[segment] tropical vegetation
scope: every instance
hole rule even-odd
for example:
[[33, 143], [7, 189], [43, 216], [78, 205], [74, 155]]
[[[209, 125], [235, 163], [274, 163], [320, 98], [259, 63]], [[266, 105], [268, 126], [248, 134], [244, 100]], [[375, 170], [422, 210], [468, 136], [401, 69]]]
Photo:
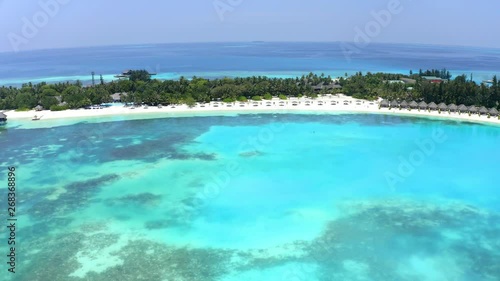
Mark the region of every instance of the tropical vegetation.
[[208, 79], [197, 77], [190, 79], [183, 77], [177, 80], [155, 80], [144, 70], [131, 71], [129, 78], [106, 83], [101, 79], [100, 84], [84, 86], [80, 81], [50, 84], [44, 82], [36, 84], [27, 83], [19, 87], [0, 87], [0, 110], [25, 110], [40, 106], [46, 109], [56, 110], [75, 109], [97, 104], [112, 102], [112, 94], [120, 93], [122, 102], [153, 105], [186, 104], [193, 106], [198, 102], [203, 103], [214, 101], [232, 102], [252, 100], [256, 101], [267, 100], [277, 97], [281, 99], [306, 96], [314, 98], [319, 95], [340, 93], [357, 98], [373, 100], [380, 97], [393, 100], [410, 100], [450, 104], [450, 103], [492, 107], [499, 107], [500, 97], [500, 90], [497, 77], [493, 77], [490, 85], [479, 84], [463, 75], [442, 83], [430, 83], [421, 77], [431, 75], [447, 79], [451, 78], [447, 70], [430, 70], [408, 75], [383, 73], [358, 73], [337, 79], [324, 75], [310, 74], [295, 78], [272, 78], [260, 76], [256, 77]]

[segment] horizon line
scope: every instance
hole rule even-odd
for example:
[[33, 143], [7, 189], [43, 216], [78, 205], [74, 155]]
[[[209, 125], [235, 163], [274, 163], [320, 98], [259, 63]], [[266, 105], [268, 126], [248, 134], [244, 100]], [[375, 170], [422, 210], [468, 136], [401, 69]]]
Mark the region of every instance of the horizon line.
[[[9, 54], [15, 55], [21, 53], [38, 52], [56, 50], [72, 50], [81, 49], [104, 48], [114, 47], [137, 46], [171, 45], [190, 44], [194, 45], [199, 44], [218, 44], [251, 43], [255, 44], [276, 43], [290, 44], [307, 43], [315, 43], [319, 44], [332, 43], [357, 44], [356, 42], [350, 41], [276, 41], [254, 40], [252, 41], [203, 41], [181, 42], [168, 42], [146, 43], [137, 43], [115, 44], [108, 44], [84, 46], [63, 47], [45, 48], [40, 48], [25, 50], [21, 50], [17, 52], [13, 51], [0, 51], [0, 55]], [[445, 44], [423, 43], [393, 42], [373, 42], [368, 45], [412, 45], [416, 46], [439, 47], [462, 48], [472, 48], [496, 50], [500, 51], [500, 47], [469, 45], [449, 45]]]

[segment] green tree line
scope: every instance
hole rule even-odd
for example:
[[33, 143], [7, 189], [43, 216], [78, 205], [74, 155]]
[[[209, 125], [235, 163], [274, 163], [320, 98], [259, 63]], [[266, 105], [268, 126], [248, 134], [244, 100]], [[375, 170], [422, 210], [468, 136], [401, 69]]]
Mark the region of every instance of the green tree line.
[[[80, 108], [94, 104], [108, 103], [112, 101], [111, 95], [117, 93], [128, 93], [122, 96], [122, 102], [153, 105], [184, 104], [192, 105], [197, 102], [208, 102], [216, 100], [229, 102], [238, 101], [268, 99], [274, 96], [282, 98], [307, 96], [315, 98], [318, 94], [335, 93], [341, 93], [358, 98], [373, 100], [379, 97], [390, 99], [423, 101], [441, 103], [439, 102], [494, 107], [499, 107], [500, 91], [497, 78], [493, 77], [493, 83], [489, 86], [479, 84], [467, 79], [465, 75], [457, 77], [449, 82], [438, 84], [432, 84], [421, 79], [419, 75], [411, 75], [380, 73], [364, 73], [359, 72], [349, 77], [340, 78], [339, 83], [342, 89], [334, 89], [326, 87], [318, 90], [317, 85], [333, 85], [332, 78], [323, 74], [317, 75], [312, 73], [296, 78], [272, 78], [261, 76], [241, 78], [232, 78], [208, 79], [197, 77], [190, 79], [183, 77], [177, 80], [162, 80], [152, 79], [147, 72], [140, 70], [131, 72], [129, 79], [119, 80], [108, 83], [102, 82], [98, 85], [84, 86], [81, 82], [48, 84], [43, 82], [37, 84], [27, 83], [19, 87], [0, 87], [0, 110], [24, 110], [31, 109], [39, 105], [46, 109], [59, 110]], [[395, 83], [387, 82], [403, 78], [414, 78], [415, 84]]]

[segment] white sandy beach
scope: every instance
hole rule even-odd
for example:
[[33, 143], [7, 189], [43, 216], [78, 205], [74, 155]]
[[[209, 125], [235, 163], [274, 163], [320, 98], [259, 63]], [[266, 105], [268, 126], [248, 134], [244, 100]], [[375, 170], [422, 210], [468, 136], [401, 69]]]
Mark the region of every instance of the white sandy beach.
[[300, 98], [301, 99], [293, 98], [285, 101], [277, 99], [269, 101], [265, 100], [257, 102], [249, 101], [244, 103], [238, 102], [229, 104], [221, 102], [212, 102], [204, 105], [198, 104], [194, 107], [190, 108], [185, 105], [165, 106], [161, 108], [151, 106], [147, 108], [143, 107], [137, 107], [133, 109], [129, 107], [120, 106], [116, 106], [100, 109], [88, 109], [68, 110], [55, 112], [49, 111], [26, 111], [22, 112], [10, 111], [4, 112], [10, 120], [31, 120], [35, 115], [42, 118], [40, 120], [75, 118], [93, 117], [116, 116], [155, 114], [165, 113], [169, 116], [175, 116], [176, 113], [182, 115], [191, 113], [195, 114], [212, 113], [245, 113], [268, 112], [281, 112], [285, 113], [302, 112], [335, 112], [358, 113], [389, 114], [451, 119], [456, 120], [483, 123], [500, 124], [500, 120], [496, 117], [491, 117], [465, 114], [431, 111], [418, 110], [398, 109], [379, 108], [378, 102], [372, 102], [365, 100], [361, 100], [339, 94], [334, 96], [321, 97], [316, 99]]

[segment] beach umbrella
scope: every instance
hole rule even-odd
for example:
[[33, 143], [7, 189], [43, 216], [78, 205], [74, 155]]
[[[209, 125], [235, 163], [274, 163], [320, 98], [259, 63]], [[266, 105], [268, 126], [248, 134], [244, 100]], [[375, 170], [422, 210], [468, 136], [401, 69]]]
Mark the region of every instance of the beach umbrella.
[[458, 111], [461, 112], [466, 112], [468, 111], [468, 107], [463, 104], [462, 103], [459, 107], [458, 105]]
[[469, 112], [472, 113], [477, 113], [478, 111], [477, 107], [475, 106], [470, 106], [468, 109]]
[[492, 108], [489, 110], [489, 114], [492, 116], [497, 116], [499, 113], [497, 109], [496, 108]]
[[489, 113], [489, 110], [485, 107], [484, 106], [480, 108], [479, 111], [480, 114], [485, 115]]
[[441, 103], [437, 106], [439, 107], [437, 108], [441, 110], [444, 111], [448, 110], [448, 106], [444, 103]]
[[409, 105], [406, 101], [402, 101], [404, 102], [400, 102], [402, 103], [400, 104], [401, 108], [408, 108]]
[[428, 108], [431, 110], [435, 110], [439, 107], [433, 102], [432, 101], [429, 105], [428, 103]]
[[413, 101], [411, 102], [410, 102], [409, 106], [412, 108], [418, 108], [418, 106], [419, 106], [417, 102]]
[[425, 102], [423, 101], [419, 103], [418, 106], [419, 109], [426, 109], [428, 108], [428, 104]]
[[453, 112], [457, 111], [458, 108], [457, 105], [456, 105], [452, 103], [453, 104], [448, 105], [448, 111], [449, 109], [452, 113]]

